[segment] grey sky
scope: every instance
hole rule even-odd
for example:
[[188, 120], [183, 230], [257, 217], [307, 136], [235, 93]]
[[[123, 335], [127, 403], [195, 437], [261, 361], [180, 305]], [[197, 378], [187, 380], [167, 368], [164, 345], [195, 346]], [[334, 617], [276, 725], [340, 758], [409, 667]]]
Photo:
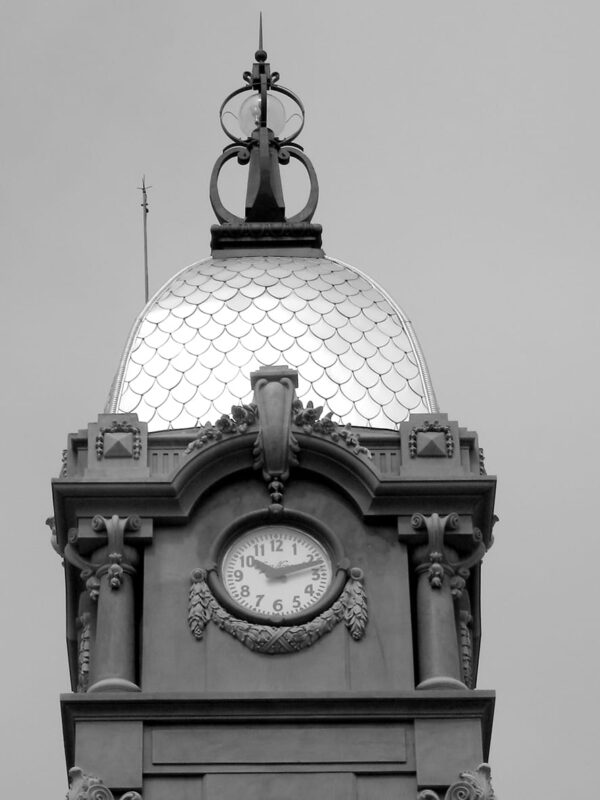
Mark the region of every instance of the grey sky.
[[505, 799], [539, 795], [552, 800], [589, 793], [596, 750], [599, 542], [595, 520], [600, 429], [594, 415], [598, 388], [599, 127], [598, 93], [600, 12], [595, 2], [447, 0], [296, 3], [249, 0], [243, 3], [139, 0], [5, 2], [0, 29], [2, 136], [2, 340], [4, 347], [4, 552], [2, 563], [3, 696], [3, 785], [6, 796], [62, 796], [66, 790], [57, 694], [68, 689], [64, 636], [64, 578], [43, 523], [51, 511], [50, 489], [68, 433], [86, 425], [101, 411], [130, 325], [144, 301], [139, 183], [144, 171], [150, 184], [151, 292], [178, 269], [208, 254], [210, 211], [207, 188], [212, 164], [225, 143], [216, 114], [224, 94], [239, 85], [255, 50], [258, 9], [265, 13], [265, 43], [272, 65], [305, 102], [308, 123], [300, 140], [318, 170], [322, 198], [314, 221], [324, 224], [324, 250], [364, 270], [384, 286], [412, 319], [426, 355], [442, 410], [479, 434], [490, 473], [499, 474], [497, 543], [485, 560], [483, 574], [483, 636], [479, 686], [499, 691], [491, 757], [496, 792]]

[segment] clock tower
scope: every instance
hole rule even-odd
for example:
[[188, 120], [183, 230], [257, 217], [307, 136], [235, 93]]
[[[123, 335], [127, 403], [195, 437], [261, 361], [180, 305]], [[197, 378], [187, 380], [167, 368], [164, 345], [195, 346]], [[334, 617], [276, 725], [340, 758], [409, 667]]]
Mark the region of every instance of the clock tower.
[[[495, 479], [486, 475], [477, 435], [439, 411], [426, 363], [411, 323], [391, 297], [363, 272], [323, 253], [321, 226], [311, 222], [319, 195], [314, 167], [296, 140], [305, 122], [302, 103], [272, 72], [261, 42], [252, 68], [221, 106], [220, 122], [231, 141], [215, 164], [209, 192], [218, 223], [211, 228], [211, 256], [180, 271], [153, 296], [132, 326], [104, 412], [85, 429], [69, 435], [60, 477], [54, 481], [53, 543], [65, 564], [68, 647], [73, 691], [61, 699], [70, 800], [297, 800], [449, 800], [493, 797], [487, 760], [495, 694], [476, 688], [480, 632], [480, 562], [492, 543]], [[232, 158], [249, 172], [244, 218], [232, 214], [219, 198], [219, 170]], [[287, 217], [280, 173], [293, 158], [305, 167], [311, 185], [305, 208]]]

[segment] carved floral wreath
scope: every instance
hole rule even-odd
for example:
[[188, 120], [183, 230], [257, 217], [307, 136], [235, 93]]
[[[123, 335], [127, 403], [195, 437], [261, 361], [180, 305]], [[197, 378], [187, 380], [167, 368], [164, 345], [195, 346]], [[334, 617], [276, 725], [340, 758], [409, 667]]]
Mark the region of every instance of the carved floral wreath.
[[192, 585], [189, 593], [188, 624], [193, 635], [198, 640], [202, 640], [207, 623], [211, 621], [253, 651], [272, 655], [296, 652], [311, 646], [343, 620], [352, 638], [357, 641], [363, 637], [367, 621], [367, 601], [362, 579], [362, 569], [352, 568], [340, 597], [325, 611], [306, 623], [288, 626], [277, 626], [258, 624], [237, 618], [225, 610], [215, 598], [206, 581], [206, 571], [198, 568], [192, 572]]

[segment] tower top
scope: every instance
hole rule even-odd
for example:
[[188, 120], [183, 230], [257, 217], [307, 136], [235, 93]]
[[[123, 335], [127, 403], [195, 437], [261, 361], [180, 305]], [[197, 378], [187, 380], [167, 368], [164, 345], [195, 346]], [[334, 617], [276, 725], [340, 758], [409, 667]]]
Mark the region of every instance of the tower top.
[[[224, 133], [233, 143], [226, 146], [214, 165], [210, 185], [210, 201], [220, 224], [211, 227], [211, 248], [214, 256], [259, 254], [274, 255], [322, 256], [321, 241], [322, 227], [311, 223], [318, 201], [318, 180], [312, 163], [296, 140], [304, 126], [305, 112], [301, 100], [294, 92], [279, 84], [279, 73], [271, 70], [263, 44], [262, 13], [259, 25], [259, 44], [252, 69], [242, 74], [244, 85], [232, 91], [225, 99], [220, 108], [220, 120]], [[222, 204], [218, 187], [219, 175], [224, 165], [233, 158], [248, 169], [245, 216], [241, 217], [233, 213]], [[308, 200], [300, 212], [287, 217], [279, 166], [289, 165], [290, 159], [298, 160], [307, 171], [310, 185]], [[248, 94], [240, 104], [241, 95]]]

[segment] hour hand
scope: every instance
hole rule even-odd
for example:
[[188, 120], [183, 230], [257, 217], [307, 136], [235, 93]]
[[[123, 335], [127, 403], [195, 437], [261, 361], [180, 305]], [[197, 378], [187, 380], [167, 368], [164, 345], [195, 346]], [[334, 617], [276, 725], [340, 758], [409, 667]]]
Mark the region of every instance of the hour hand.
[[260, 571], [268, 577], [271, 578], [277, 577], [279, 574], [277, 569], [270, 565], [263, 562], [256, 558], [254, 558], [253, 565]]

